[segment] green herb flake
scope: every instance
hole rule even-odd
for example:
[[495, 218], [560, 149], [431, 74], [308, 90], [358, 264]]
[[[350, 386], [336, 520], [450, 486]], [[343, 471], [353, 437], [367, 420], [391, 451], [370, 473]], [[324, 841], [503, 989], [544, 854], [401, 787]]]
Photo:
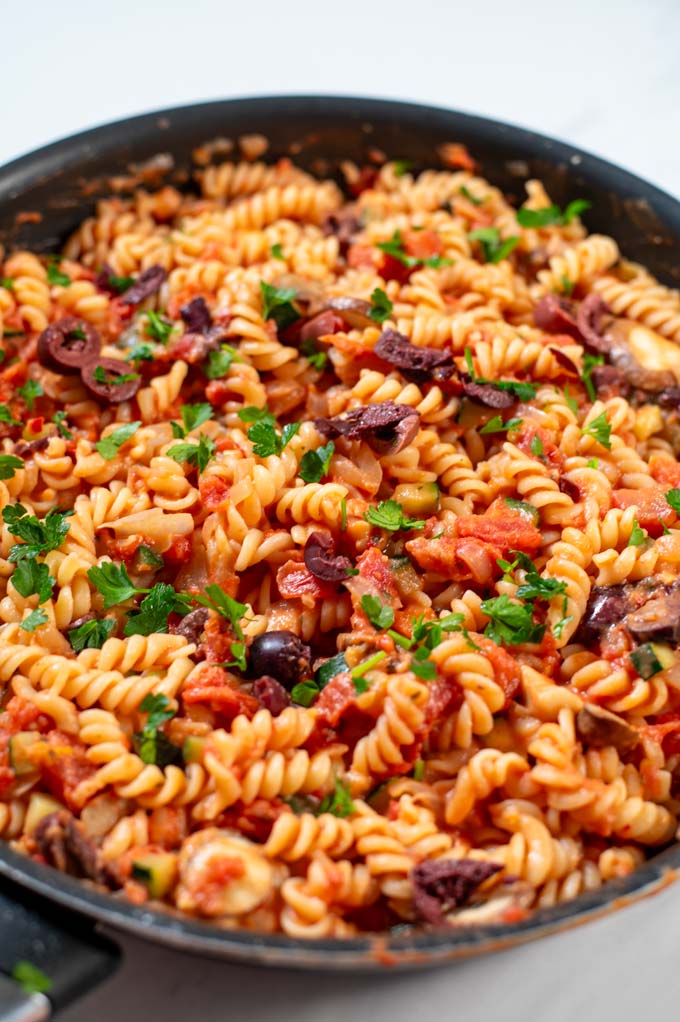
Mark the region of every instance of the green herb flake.
[[230, 622], [237, 637], [240, 641], [244, 641], [244, 636], [240, 624], [241, 620], [248, 610], [247, 605], [240, 603], [227, 594], [216, 583], [206, 586], [204, 597], [192, 593], [192, 599], [196, 602], [215, 611]]
[[476, 376], [471, 350], [467, 346], [464, 351], [464, 356], [468, 372], [473, 382], [483, 385], [490, 385], [501, 391], [509, 392], [519, 401], [525, 402], [531, 400], [536, 394], [538, 385], [522, 381], [502, 380], [498, 381]]
[[154, 310], [149, 310], [146, 314], [146, 323], [145, 330], [148, 335], [161, 344], [166, 345], [173, 331], [174, 327], [173, 323]]
[[139, 708], [141, 712], [147, 714], [147, 719], [141, 730], [133, 735], [135, 747], [142, 761], [147, 764], [165, 767], [179, 758], [181, 754], [180, 749], [172, 744], [160, 729], [163, 724], [174, 717], [176, 712], [171, 706], [170, 702], [164, 694], [157, 694], [149, 693], [142, 701]]
[[133, 347], [125, 357], [125, 361], [131, 362], [137, 365], [141, 362], [152, 362], [154, 359], [154, 351], [152, 346], [145, 342], [141, 342]]
[[601, 355], [594, 356], [588, 353], [583, 356], [583, 372], [581, 378], [583, 382], [590, 401], [593, 402], [597, 399], [597, 394], [592, 379], [592, 372], [595, 367], [604, 364], [604, 357]]
[[420, 266], [426, 266], [430, 268], [440, 268], [444, 266], [451, 265], [451, 260], [440, 256], [435, 256], [426, 258], [414, 257], [407, 254], [405, 250], [402, 236], [400, 230], [395, 230], [393, 235], [387, 242], [377, 243], [376, 247], [382, 251], [387, 255], [395, 259], [410, 269], [414, 269]]
[[283, 288], [279, 289], [261, 280], [260, 287], [262, 298], [262, 315], [264, 320], [274, 320], [278, 330], [284, 330], [300, 319], [300, 314], [293, 302], [296, 296], [296, 290], [289, 288]]
[[37, 608], [30, 613], [20, 624], [20, 628], [27, 632], [33, 632], [39, 627], [48, 622], [48, 616], [41, 608]]
[[304, 682], [296, 684], [291, 690], [291, 698], [295, 703], [304, 707], [310, 707], [319, 694], [320, 689], [312, 679]]
[[597, 458], [591, 458], [586, 462], [586, 467], [598, 470], [599, 466], [599, 462]]
[[566, 297], [571, 297], [575, 286], [575, 282], [571, 281], [566, 275], [562, 275], [560, 280], [561, 288], [561, 294]]
[[299, 473], [300, 477], [307, 483], [318, 483], [324, 476], [328, 474], [331, 460], [334, 454], [335, 446], [333, 442], [329, 441], [326, 445], [313, 450], [307, 451], [303, 456], [300, 462]]
[[502, 241], [497, 227], [484, 227], [474, 230], [468, 234], [469, 239], [480, 243], [485, 262], [496, 264], [509, 256], [521, 239], [517, 236], [512, 236]]
[[320, 803], [317, 810], [317, 815], [324, 813], [329, 813], [337, 817], [344, 818], [351, 816], [355, 810], [351, 797], [349, 787], [340, 779], [336, 777], [334, 791], [326, 796]]
[[168, 449], [167, 454], [178, 463], [187, 463], [196, 467], [200, 475], [204, 471], [211, 459], [215, 455], [216, 446], [213, 440], [202, 434], [198, 437], [198, 443], [179, 443]]
[[665, 495], [666, 502], [676, 513], [680, 514], [680, 489], [670, 489]]
[[0, 277], [0, 288], [3, 288], [11, 292], [14, 290], [14, 278], [6, 277]]
[[392, 166], [395, 176], [400, 177], [404, 175], [413, 168], [413, 161], [406, 159], [398, 159], [393, 161], [392, 162]]
[[553, 225], [561, 226], [570, 224], [572, 220], [590, 207], [591, 203], [586, 200], [578, 199], [569, 203], [563, 212], [558, 205], [552, 205], [536, 210], [523, 207], [517, 211], [517, 221], [523, 228], [540, 228]]
[[113, 274], [108, 274], [108, 285], [120, 295], [132, 287], [136, 280], [131, 276], [120, 276]]
[[646, 531], [641, 528], [638, 521], [635, 517], [630, 537], [626, 545], [629, 547], [636, 547], [642, 545], [646, 540], [648, 535]]
[[565, 401], [568, 407], [573, 414], [577, 415], [579, 409], [577, 400], [572, 396], [569, 390], [569, 386], [564, 386], [564, 395]]
[[532, 439], [530, 444], [530, 448], [531, 452], [534, 456], [539, 458], [543, 458], [544, 454], [544, 446], [542, 441], [538, 434], [535, 434]]
[[26, 404], [29, 411], [34, 411], [35, 399], [43, 395], [44, 391], [41, 383], [37, 380], [29, 379], [22, 386], [18, 388], [18, 394], [22, 397]]
[[73, 439], [73, 434], [66, 426], [67, 413], [62, 410], [56, 412], [51, 420], [57, 427], [57, 431], [62, 438], [69, 440]]
[[591, 437], [608, 450], [612, 448], [610, 440], [611, 432], [611, 426], [607, 419], [606, 412], [602, 411], [590, 424], [590, 425], [582, 430], [583, 435], [587, 435]]
[[341, 501], [341, 521], [340, 526], [342, 532], [346, 531], [347, 525], [347, 502], [344, 496]]
[[24, 960], [16, 962], [12, 970], [11, 976], [23, 989], [25, 993], [29, 995], [36, 994], [47, 994], [52, 988], [53, 982], [45, 972], [31, 962]]
[[394, 611], [392, 607], [382, 603], [377, 596], [366, 594], [361, 599], [361, 607], [369, 621], [376, 629], [383, 630], [391, 627], [394, 622]]
[[0, 480], [5, 480], [13, 478], [17, 470], [24, 468], [24, 463], [22, 459], [13, 455], [0, 454]]
[[91, 582], [104, 598], [104, 609], [106, 610], [135, 596], [140, 592], [130, 578], [124, 564], [118, 565], [113, 562], [104, 562], [89, 569], [87, 573]]
[[106, 641], [110, 637], [116, 626], [115, 620], [108, 618], [88, 620], [77, 628], [68, 630], [69, 641], [76, 654], [87, 648], [101, 648]]
[[391, 316], [393, 309], [393, 304], [388, 297], [384, 290], [380, 288], [375, 288], [371, 294], [371, 307], [369, 313], [369, 317], [376, 323], [381, 324], [387, 320]]
[[63, 512], [58, 509], [51, 509], [43, 521], [34, 516], [28, 514], [27, 510], [19, 503], [7, 505], [2, 509], [2, 517], [11, 534], [23, 540], [23, 544], [12, 545], [9, 552], [9, 560], [15, 563], [25, 559], [31, 559], [56, 549], [61, 545], [69, 530], [70, 524], [66, 519], [74, 514], [74, 510], [67, 510]]
[[93, 377], [96, 382], [108, 386], [118, 386], [139, 379], [139, 373], [130, 373], [118, 375], [114, 373], [110, 373], [101, 365], [96, 365], [93, 372]]
[[460, 188], [460, 194], [475, 206], [480, 206], [486, 201], [486, 197], [482, 198], [479, 198], [473, 195], [466, 185], [462, 185]]
[[99, 454], [106, 460], [112, 460], [118, 454], [120, 447], [132, 437], [137, 431], [141, 425], [141, 421], [135, 421], [119, 427], [111, 433], [99, 441], [95, 443], [95, 447]]
[[19, 562], [11, 578], [13, 586], [22, 597], [27, 598], [37, 593], [39, 599], [39, 603], [43, 603], [50, 598], [56, 580], [50, 575], [48, 566], [43, 563], [39, 563], [34, 559], [26, 559]]
[[489, 434], [509, 431], [517, 428], [522, 425], [522, 418], [514, 418], [504, 421], [500, 415], [494, 416], [479, 430], [480, 434]]
[[402, 507], [396, 500], [391, 499], [381, 502], [375, 507], [369, 507], [364, 516], [365, 520], [377, 527], [394, 532], [401, 530], [419, 530], [424, 528], [426, 524], [424, 520], [411, 519], [405, 515]]
[[376, 666], [385, 659], [387, 655], [384, 651], [380, 651], [358, 665], [352, 669], [350, 673], [353, 681], [363, 678], [365, 674]]
[[286, 261], [286, 257], [283, 253], [281, 243], [277, 243], [272, 245], [270, 251], [271, 256], [277, 260]]
[[147, 635], [167, 632], [169, 614], [174, 612], [183, 615], [189, 612], [190, 606], [188, 597], [178, 594], [172, 585], [165, 583], [156, 583], [141, 602], [137, 611], [131, 611], [123, 631], [125, 636], [136, 635]]
[[302, 342], [300, 347], [300, 351], [306, 358], [310, 366], [318, 371], [322, 371], [328, 360], [328, 356], [326, 352], [318, 349], [314, 340], [310, 338]]
[[515, 645], [540, 642], [545, 632], [545, 625], [534, 624], [532, 607], [512, 602], [507, 593], [503, 595], [485, 600], [481, 604], [481, 609], [490, 619], [484, 632], [485, 636], [498, 644]]
[[0, 422], [4, 422], [13, 426], [21, 426], [22, 422], [14, 418], [9, 407], [5, 404], [0, 404]]
[[208, 356], [208, 363], [204, 370], [207, 378], [212, 380], [224, 378], [228, 373], [234, 361], [241, 361], [237, 351], [232, 347], [223, 343], [217, 351], [211, 351]]
[[59, 266], [61, 260], [57, 257], [53, 257], [49, 262], [47, 268], [47, 283], [51, 286], [67, 286], [71, 284], [71, 278], [66, 274], [60, 271]]

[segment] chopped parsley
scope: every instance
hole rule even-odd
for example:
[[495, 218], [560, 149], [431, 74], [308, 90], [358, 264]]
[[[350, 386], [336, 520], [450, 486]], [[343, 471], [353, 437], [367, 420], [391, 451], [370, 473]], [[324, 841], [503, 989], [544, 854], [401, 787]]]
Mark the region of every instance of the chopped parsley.
[[216, 351], [210, 351], [208, 358], [208, 363], [204, 371], [207, 378], [212, 380], [222, 378], [226, 376], [230, 369], [233, 361], [240, 361], [238, 354], [235, 349], [226, 344], [222, 344], [220, 348]]
[[569, 298], [572, 294], [575, 286], [575, 282], [571, 281], [566, 275], [562, 275], [560, 282], [561, 286], [561, 291], [562, 295]]
[[267, 457], [271, 455], [279, 455], [301, 428], [301, 422], [285, 425], [280, 435], [276, 429], [276, 418], [266, 409], [261, 409], [251, 406], [239, 410], [238, 415], [242, 421], [252, 423], [247, 434], [253, 445], [253, 453], [259, 457]]
[[310, 338], [302, 342], [300, 348], [300, 352], [306, 357], [309, 364], [313, 368], [320, 371], [324, 368], [328, 359], [327, 353], [317, 348], [314, 340]]
[[502, 241], [497, 227], [481, 227], [469, 233], [468, 238], [474, 241], [478, 241], [481, 245], [484, 261], [488, 263], [498, 263], [509, 256], [521, 239], [517, 236], [512, 236]]
[[182, 424], [172, 421], [171, 425], [174, 438], [184, 439], [188, 433], [198, 428], [211, 418], [213, 414], [212, 406], [208, 403], [199, 403], [201, 404], [183, 405], [180, 410], [182, 419]]
[[599, 355], [595, 356], [588, 353], [583, 356], [583, 372], [581, 377], [587, 392], [590, 401], [593, 402], [597, 399], [597, 394], [591, 377], [594, 367], [604, 364], [604, 359], [603, 355]]
[[451, 260], [440, 256], [435, 256], [423, 258], [411, 256], [406, 253], [402, 236], [400, 230], [395, 230], [393, 237], [386, 242], [378, 243], [376, 247], [385, 253], [398, 261], [408, 268], [413, 269], [419, 266], [426, 266], [432, 268], [439, 268], [451, 264]]
[[341, 521], [340, 526], [342, 532], [346, 531], [347, 525], [347, 502], [346, 497], [343, 497], [341, 501]]
[[586, 467], [598, 470], [599, 466], [599, 462], [597, 458], [592, 458], [587, 461]]
[[375, 507], [369, 507], [364, 516], [365, 520], [374, 526], [394, 532], [409, 529], [424, 529], [425, 521], [416, 519], [412, 519], [406, 516], [402, 507], [397, 501], [390, 499], [381, 502]]
[[59, 269], [60, 257], [54, 257], [50, 259], [47, 268], [47, 283], [52, 286], [68, 286], [71, 282], [71, 278]]
[[95, 443], [95, 447], [99, 454], [106, 460], [111, 460], [117, 456], [120, 447], [134, 435], [141, 425], [141, 421], [135, 421], [119, 427], [110, 434]]
[[530, 448], [531, 452], [534, 456], [542, 459], [544, 455], [544, 447], [543, 442], [539, 436], [535, 434], [532, 439], [530, 444]]
[[50, 598], [56, 580], [50, 575], [48, 566], [43, 563], [39, 563], [34, 559], [25, 559], [18, 563], [11, 579], [14, 587], [20, 595], [26, 598], [38, 594], [39, 603], [43, 603]]
[[526, 382], [501, 380], [500, 381], [492, 380], [477, 376], [474, 369], [472, 354], [470, 348], [466, 347], [464, 351], [464, 356], [468, 373], [473, 382], [483, 385], [493, 385], [496, 389], [510, 393], [518, 400], [523, 402], [530, 401], [536, 394], [538, 385]]
[[331, 460], [333, 456], [335, 448], [333, 441], [329, 441], [327, 444], [314, 450], [307, 451], [303, 456], [300, 462], [299, 473], [300, 477], [307, 483], [317, 483], [328, 473]]
[[291, 288], [283, 288], [279, 289], [261, 280], [260, 285], [262, 297], [262, 315], [264, 320], [272, 320], [276, 323], [277, 329], [282, 331], [300, 319], [300, 314], [293, 302], [297, 292]]
[[14, 455], [8, 455], [2, 454], [0, 457], [0, 480], [5, 480], [13, 478], [16, 471], [24, 467], [24, 463], [22, 459]]
[[570, 393], [568, 385], [565, 385], [564, 390], [564, 396], [565, 402], [572, 413], [576, 415], [579, 409], [577, 400]]
[[460, 187], [460, 194], [475, 206], [480, 206], [487, 200], [484, 198], [479, 198], [473, 195], [465, 184]]
[[490, 619], [484, 632], [485, 636], [498, 644], [513, 645], [540, 642], [545, 632], [545, 625], [536, 624], [533, 619], [533, 607], [512, 602], [507, 593], [503, 595], [486, 600], [481, 603], [481, 609]]
[[393, 305], [384, 290], [380, 288], [375, 288], [370, 296], [371, 300], [371, 307], [369, 313], [369, 317], [376, 323], [381, 324], [391, 316], [393, 309]]
[[23, 544], [16, 544], [11, 547], [9, 553], [9, 560], [15, 563], [27, 559], [33, 559], [60, 547], [69, 530], [70, 524], [66, 519], [74, 514], [73, 510], [67, 510], [63, 512], [58, 509], [51, 509], [43, 521], [32, 515], [19, 503], [3, 507], [2, 517], [11, 534], [23, 540]]
[[95, 619], [87, 621], [75, 629], [70, 629], [68, 633], [69, 641], [74, 651], [78, 653], [87, 648], [101, 648], [106, 640], [110, 637], [117, 623], [111, 618]]
[[641, 528], [638, 521], [635, 517], [630, 537], [626, 545], [629, 547], [636, 547], [642, 545], [646, 540], [648, 535], [646, 531]]
[[5, 404], [0, 404], [0, 422], [4, 422], [10, 425], [17, 426], [23, 425], [22, 423], [14, 418], [9, 407]]
[[216, 584], [211, 584], [206, 587], [204, 596], [192, 594], [192, 599], [196, 602], [215, 611], [228, 620], [232, 626], [234, 632], [240, 641], [244, 641], [244, 636], [240, 624], [241, 620], [247, 611], [248, 607], [229, 596]]
[[504, 421], [500, 415], [494, 416], [479, 430], [480, 434], [489, 434], [501, 432], [506, 432], [519, 427], [523, 421], [520, 417]]
[[307, 708], [311, 706], [321, 690], [314, 680], [310, 679], [306, 681], [296, 684], [291, 690], [291, 699], [297, 704]]
[[156, 583], [142, 600], [137, 611], [131, 611], [123, 631], [125, 636], [136, 635], [148, 635], [159, 632], [166, 632], [169, 614], [174, 612], [184, 615], [190, 610], [189, 598], [176, 592], [173, 586], [167, 583]]
[[412, 776], [415, 781], [422, 781], [424, 776], [425, 764], [422, 759], [416, 759], [413, 764]]
[[98, 365], [94, 368], [93, 377], [96, 382], [108, 386], [119, 386], [132, 381], [139, 379], [139, 373], [128, 373], [118, 375], [114, 373], [109, 373], [102, 365]]
[[104, 596], [104, 609], [106, 610], [135, 596], [140, 592], [130, 578], [125, 565], [118, 565], [113, 562], [104, 562], [97, 566], [94, 566], [87, 571], [88, 577], [97, 590]]
[[141, 362], [145, 361], [150, 362], [154, 360], [154, 351], [152, 346], [145, 341], [135, 345], [125, 357], [125, 361], [133, 362], [136, 365]]
[[48, 616], [41, 608], [37, 608], [30, 613], [20, 624], [20, 628], [27, 632], [33, 632], [39, 627], [48, 622]]
[[121, 294], [131, 288], [135, 282], [134, 278], [130, 276], [120, 276], [113, 274], [108, 274], [107, 277], [108, 284], [112, 289]]
[[14, 278], [6, 277], [0, 277], [0, 287], [13, 292], [14, 286]]
[[592, 421], [588, 427], [582, 429], [582, 434], [590, 436], [607, 449], [611, 449], [610, 434], [611, 436], [611, 426], [607, 419], [606, 413], [604, 410]]
[[204, 472], [209, 462], [215, 453], [216, 447], [214, 441], [201, 433], [198, 438], [198, 444], [190, 443], [177, 443], [167, 450], [167, 455], [178, 463], [187, 463], [196, 467], [199, 473]]
[[73, 433], [66, 427], [65, 422], [67, 418], [67, 413], [61, 409], [54, 414], [52, 421], [57, 427], [57, 431], [61, 437], [68, 440], [73, 439]]
[[41, 384], [38, 380], [28, 379], [22, 386], [18, 388], [18, 393], [24, 400], [29, 411], [33, 411], [36, 398], [42, 396], [44, 392]]
[[147, 318], [146, 327], [146, 333], [154, 339], [163, 345], [167, 344], [174, 327], [173, 323], [155, 311], [151, 310], [146, 313]]
[[355, 810], [353, 802], [351, 798], [349, 787], [340, 779], [336, 777], [334, 791], [326, 796], [320, 803], [317, 810], [317, 815], [324, 813], [329, 813], [337, 817], [344, 818], [350, 816]]
[[52, 989], [53, 981], [38, 967], [29, 961], [23, 960], [19, 960], [13, 967], [11, 974], [12, 978], [22, 987], [25, 993], [30, 994], [46, 994]]
[[680, 514], [680, 489], [670, 489], [665, 495], [667, 504], [675, 511]]
[[141, 760], [145, 763], [164, 767], [175, 761], [179, 756], [180, 750], [170, 742], [160, 729], [161, 725], [174, 717], [176, 711], [171, 708], [170, 700], [163, 694], [157, 694], [149, 693], [140, 704], [139, 710], [148, 715], [142, 730], [134, 735], [135, 747]]
[[163, 558], [159, 555], [149, 546], [145, 544], [141, 544], [137, 549], [136, 553], [140, 563], [150, 568], [159, 569], [165, 566]]
[[413, 168], [413, 161], [408, 159], [399, 159], [393, 161], [392, 165], [395, 176], [401, 177]]
[[554, 225], [562, 226], [567, 225], [576, 217], [591, 207], [592, 203], [583, 199], [577, 199], [570, 202], [563, 211], [555, 204], [537, 210], [522, 208], [517, 211], [517, 221], [522, 227], [531, 228], [539, 228]]
[[376, 629], [381, 630], [390, 628], [394, 622], [394, 611], [391, 606], [382, 603], [377, 596], [366, 594], [361, 599], [361, 607], [369, 621]]
[[435, 679], [437, 675], [437, 671], [436, 664], [429, 659], [429, 650], [425, 647], [419, 647], [414, 653], [411, 661], [410, 668], [413, 673], [422, 680], [431, 681]]
[[355, 690], [359, 693], [366, 690], [365, 682], [357, 686], [357, 682], [361, 682], [367, 672], [372, 669], [385, 659], [387, 655], [385, 651], [380, 651], [359, 664], [350, 671], [351, 677], [355, 685]]
[[286, 258], [282, 251], [282, 247], [280, 243], [275, 243], [277, 244], [272, 245], [270, 251], [271, 256], [277, 260], [286, 261]]

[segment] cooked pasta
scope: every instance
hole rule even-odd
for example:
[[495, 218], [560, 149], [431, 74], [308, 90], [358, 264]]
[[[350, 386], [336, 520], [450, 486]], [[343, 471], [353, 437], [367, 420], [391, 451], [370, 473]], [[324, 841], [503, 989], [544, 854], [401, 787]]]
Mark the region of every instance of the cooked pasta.
[[553, 205], [540, 182], [530, 180], [521, 210], [470, 169], [413, 173], [394, 161], [375, 168], [341, 164], [348, 193], [283, 160], [202, 166], [195, 175], [200, 196], [170, 188], [103, 200], [55, 258], [16, 250], [0, 264], [0, 507], [0, 835], [23, 852], [129, 897], [225, 925], [312, 938], [404, 927], [516, 920], [622, 877], [675, 837], [680, 811], [675, 778], [680, 775], [680, 430], [680, 308], [678, 295], [623, 259], [613, 238], [588, 234], [578, 216], [588, 204]]

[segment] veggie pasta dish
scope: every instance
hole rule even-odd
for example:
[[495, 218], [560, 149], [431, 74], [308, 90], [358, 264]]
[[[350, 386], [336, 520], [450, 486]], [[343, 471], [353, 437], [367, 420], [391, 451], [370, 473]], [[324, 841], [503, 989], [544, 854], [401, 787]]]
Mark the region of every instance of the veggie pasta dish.
[[631, 872], [654, 850], [674, 841], [680, 810], [680, 296], [621, 255], [614, 239], [585, 231], [589, 203], [576, 197], [561, 209], [533, 179], [518, 206], [480, 176], [464, 146], [444, 146], [445, 169], [417, 172], [404, 160], [342, 165], [336, 179], [319, 180], [287, 160], [201, 165], [193, 191], [165, 188], [103, 200], [57, 255], [0, 251], [0, 577], [0, 835], [27, 855], [130, 899], [233, 927], [314, 938], [409, 927], [510, 923]]

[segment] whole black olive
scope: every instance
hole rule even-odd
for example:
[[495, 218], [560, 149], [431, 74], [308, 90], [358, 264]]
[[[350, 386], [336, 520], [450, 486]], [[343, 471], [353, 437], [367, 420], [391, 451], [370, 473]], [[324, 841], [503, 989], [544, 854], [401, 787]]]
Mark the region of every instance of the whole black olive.
[[98, 331], [85, 320], [69, 316], [61, 319], [47, 327], [38, 338], [37, 353], [40, 364], [54, 372], [65, 375], [79, 373], [84, 365], [95, 359], [101, 349], [101, 339]]
[[311, 650], [292, 631], [286, 630], [266, 632], [254, 639], [249, 650], [250, 673], [257, 678], [267, 675], [280, 682], [289, 691], [297, 684], [311, 675]]

